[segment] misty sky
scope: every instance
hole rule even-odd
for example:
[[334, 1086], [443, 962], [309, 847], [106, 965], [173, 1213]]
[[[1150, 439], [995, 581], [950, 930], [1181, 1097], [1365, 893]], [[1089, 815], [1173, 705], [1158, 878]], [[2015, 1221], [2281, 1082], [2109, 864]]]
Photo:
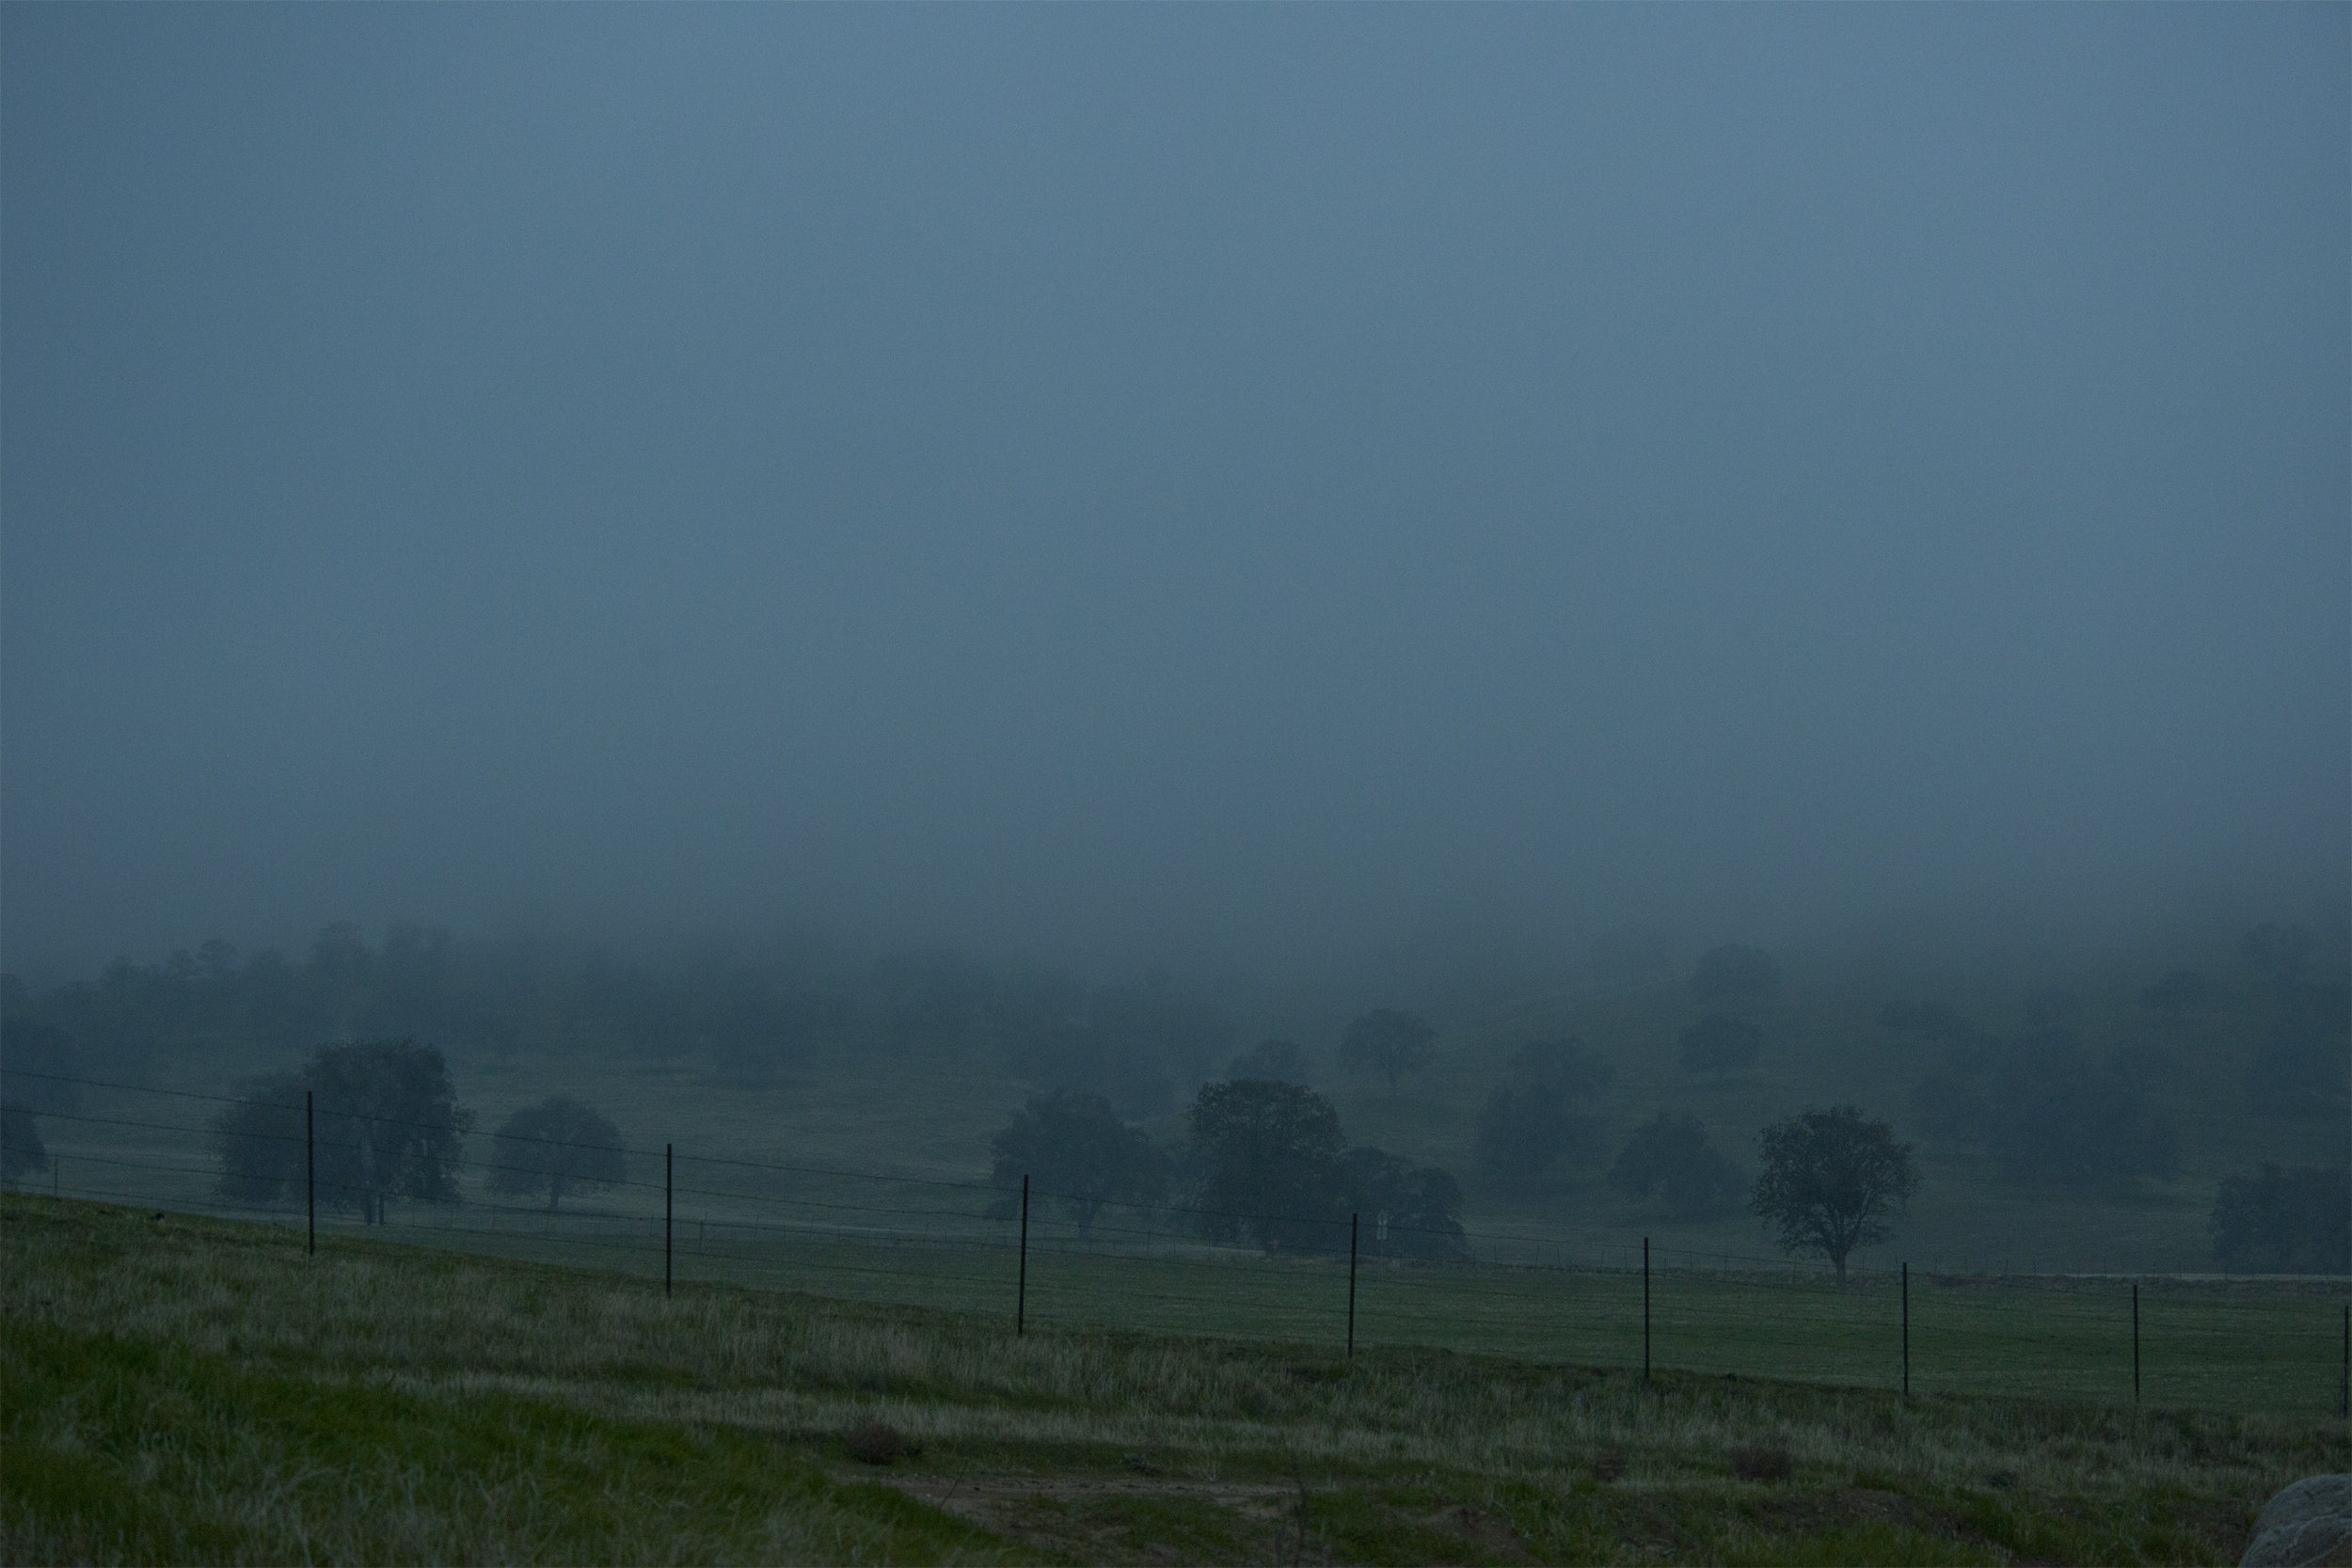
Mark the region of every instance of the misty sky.
[[991, 946], [1358, 940], [1443, 907], [1681, 921], [1731, 937], [1878, 909], [2066, 909], [2102, 919], [2155, 903], [2342, 889], [2352, 808], [2347, 8], [0, 8], [0, 946], [12, 968], [153, 957], [210, 935], [294, 944], [325, 920], [551, 921], [609, 935], [807, 917]]

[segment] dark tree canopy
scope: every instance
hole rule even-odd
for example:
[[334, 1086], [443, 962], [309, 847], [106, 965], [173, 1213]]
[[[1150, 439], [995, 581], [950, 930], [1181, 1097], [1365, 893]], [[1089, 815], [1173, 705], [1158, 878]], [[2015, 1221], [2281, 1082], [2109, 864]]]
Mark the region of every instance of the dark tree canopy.
[[564, 1193], [580, 1184], [610, 1185], [626, 1180], [626, 1160], [620, 1132], [612, 1121], [589, 1107], [560, 1095], [515, 1111], [504, 1119], [494, 1135], [490, 1190], [506, 1196], [547, 1192], [549, 1212], [557, 1212]]
[[1678, 1037], [1678, 1057], [1684, 1070], [1711, 1072], [1720, 1077], [1732, 1069], [1754, 1066], [1761, 1051], [1764, 1031], [1758, 1023], [1728, 1014], [1711, 1012], [1683, 1030]]
[[440, 1052], [402, 1039], [319, 1046], [302, 1069], [254, 1084], [246, 1097], [215, 1118], [215, 1142], [221, 1163], [220, 1192], [232, 1200], [258, 1204], [301, 1194], [304, 1177], [304, 1093], [315, 1095], [317, 1194], [320, 1201], [337, 1209], [358, 1208], [367, 1224], [382, 1223], [389, 1199], [457, 1202], [455, 1177], [472, 1115], [459, 1106]]
[[1921, 1126], [1940, 1136], [1988, 1151], [2013, 1178], [2079, 1190], [2141, 1177], [2169, 1178], [2177, 1166], [2177, 1132], [2152, 1105], [2147, 1086], [2158, 1059], [2144, 1048], [2098, 1059], [2084, 1052], [2069, 1030], [2047, 1028], [2029, 1032], [2012, 1042], [1979, 1040], [1953, 1048], [1915, 1085], [1914, 1101]]
[[1530, 1041], [1515, 1053], [1505, 1075], [1490, 1093], [1477, 1118], [1476, 1148], [1480, 1165], [1489, 1178], [1507, 1183], [1532, 1183], [1564, 1162], [1587, 1152], [1597, 1132], [1597, 1119], [1579, 1113], [1576, 1107], [1604, 1092], [1614, 1071], [1611, 1065], [1573, 1037], [1565, 1039]]
[[2257, 1173], [2224, 1179], [2209, 1222], [2215, 1261], [2228, 1269], [2251, 1273], [2285, 1273], [2342, 1275], [2352, 1272], [2352, 1173], [2343, 1168], [2305, 1167], [2286, 1169], [2265, 1162]]
[[39, 1132], [36, 1117], [28, 1107], [0, 1102], [0, 1180], [11, 1182], [27, 1174], [48, 1167], [49, 1157]]
[[1898, 1142], [1886, 1121], [1867, 1118], [1857, 1107], [1846, 1105], [1804, 1114], [1766, 1128], [1758, 1134], [1762, 1166], [1751, 1202], [1752, 1211], [1776, 1228], [1780, 1244], [1788, 1251], [1821, 1255], [1831, 1260], [1840, 1283], [1846, 1279], [1848, 1257], [1854, 1248], [1880, 1245], [1893, 1237], [1886, 1221], [1905, 1208], [1918, 1182], [1910, 1146]]
[[1438, 1259], [1465, 1257], [1468, 1251], [1460, 1217], [1462, 1193], [1452, 1174], [1438, 1166], [1420, 1166], [1371, 1146], [1349, 1148], [1340, 1159], [1337, 1179], [1341, 1209], [1360, 1218], [1360, 1247], [1367, 1256]]
[[1267, 1038], [1233, 1059], [1228, 1068], [1227, 1078], [1232, 1081], [1253, 1079], [1304, 1085], [1310, 1082], [1308, 1060], [1305, 1051], [1294, 1042], [1279, 1038]]
[[1426, 1065], [1437, 1031], [1412, 1012], [1384, 1007], [1359, 1015], [1348, 1023], [1338, 1052], [1341, 1067], [1354, 1072], [1382, 1072], [1393, 1091], [1401, 1073], [1420, 1070]]
[[1772, 1001], [1778, 994], [1780, 979], [1777, 964], [1768, 951], [1732, 942], [1713, 949], [1699, 958], [1688, 987], [1693, 998], [1702, 1006], [1744, 1011], [1756, 1008]]
[[[1057, 1089], [1048, 1096], [1032, 1099], [992, 1141], [993, 1186], [1016, 1192], [1026, 1175], [1034, 1192], [1060, 1203], [1087, 1240], [1102, 1208], [1114, 1203], [1152, 1203], [1163, 1194], [1167, 1162], [1144, 1132], [1124, 1123], [1103, 1097]], [[1009, 1204], [997, 1212], [1010, 1213]]]
[[1207, 1167], [1197, 1199], [1202, 1232], [1219, 1240], [1255, 1240], [1267, 1249], [1323, 1250], [1345, 1244], [1336, 1170], [1345, 1144], [1337, 1111], [1312, 1090], [1265, 1080], [1204, 1084], [1187, 1116], [1192, 1143]]
[[1704, 1127], [1695, 1117], [1676, 1117], [1661, 1111], [1636, 1130], [1607, 1174], [1609, 1186], [1635, 1200], [1661, 1196], [1668, 1212], [1677, 1218], [1697, 1218], [1728, 1212], [1739, 1206], [1740, 1180], [1727, 1160], [1712, 1147]]

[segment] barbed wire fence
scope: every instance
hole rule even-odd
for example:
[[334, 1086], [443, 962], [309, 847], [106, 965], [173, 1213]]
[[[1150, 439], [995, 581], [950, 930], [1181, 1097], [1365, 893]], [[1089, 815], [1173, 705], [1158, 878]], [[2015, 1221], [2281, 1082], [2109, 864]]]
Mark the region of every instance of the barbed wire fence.
[[[230, 1131], [215, 1107], [252, 1107], [254, 1099], [12, 1071], [130, 1101], [132, 1115], [40, 1110], [40, 1121], [77, 1134], [44, 1174], [53, 1196], [305, 1227], [310, 1247], [359, 1232], [453, 1250], [590, 1267], [677, 1284], [723, 1284], [1003, 1318], [1011, 1333], [1058, 1326], [1279, 1340], [1352, 1354], [1360, 1347], [1439, 1349], [1591, 1367], [1888, 1387], [1909, 1394], [1975, 1393], [2296, 1413], [2352, 1413], [2352, 1307], [2344, 1278], [1967, 1274], [1936, 1269], [1851, 1267], [1842, 1287], [1824, 1264], [1786, 1257], [1680, 1248], [1575, 1231], [1433, 1231], [1385, 1216], [1234, 1212], [1176, 1203], [1102, 1203], [1044, 1188], [707, 1155], [674, 1143], [660, 1148], [495, 1137], [468, 1175], [544, 1177], [545, 1165], [501, 1159], [529, 1145], [621, 1157], [621, 1177], [580, 1185], [568, 1209], [464, 1192], [456, 1202], [410, 1202], [372, 1227], [349, 1219], [361, 1196], [340, 1159], [382, 1146], [336, 1135], [338, 1130], [446, 1132], [445, 1126], [275, 1101], [280, 1127]], [[224, 1170], [251, 1165], [301, 1176], [301, 1201], [240, 1202], [222, 1196]], [[1235, 1231], [1296, 1236], [1320, 1226], [1327, 1244], [1288, 1250], [1232, 1239]]]

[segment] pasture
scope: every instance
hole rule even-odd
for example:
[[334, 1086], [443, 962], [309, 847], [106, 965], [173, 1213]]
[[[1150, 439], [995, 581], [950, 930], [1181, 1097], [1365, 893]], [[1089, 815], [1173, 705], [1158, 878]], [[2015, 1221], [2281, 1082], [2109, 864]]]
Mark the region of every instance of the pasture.
[[[2, 1197], [8, 1388], [4, 1521], [8, 1559], [340, 1560], [388, 1555], [514, 1560], [761, 1557], [849, 1560], [2080, 1561], [2233, 1560], [2258, 1503], [2288, 1480], [2346, 1464], [2344, 1425], [2318, 1400], [2195, 1401], [1959, 1392], [1920, 1378], [1922, 1285], [1914, 1279], [1915, 1397], [1902, 1401], [1884, 1380], [1811, 1381], [1804, 1356], [1851, 1354], [1879, 1333], [1876, 1283], [1828, 1298], [1851, 1316], [1775, 1326], [1740, 1304], [1747, 1280], [1715, 1278], [1674, 1311], [1689, 1344], [1737, 1342], [1760, 1368], [1727, 1378], [1696, 1354], [1663, 1355], [1651, 1382], [1578, 1335], [1573, 1271], [1523, 1270], [1525, 1295], [1424, 1303], [1450, 1335], [1486, 1322], [1489, 1344], [1447, 1349], [1367, 1331], [1409, 1321], [1408, 1267], [1359, 1291], [1358, 1355], [1347, 1358], [1322, 1311], [1285, 1325], [1271, 1304], [1345, 1282], [1329, 1265], [1104, 1258], [1105, 1269], [1162, 1269], [1156, 1307], [1122, 1289], [1117, 1326], [1089, 1323], [1084, 1273], [1032, 1256], [1033, 1325], [1013, 1337], [993, 1248], [962, 1246], [962, 1305], [857, 1300], [850, 1268], [881, 1268], [872, 1246], [799, 1255], [787, 1289], [708, 1277], [690, 1256], [674, 1295], [644, 1273], [567, 1266], [329, 1230], [315, 1259], [288, 1227], [10, 1195]], [[2196, 1301], [2225, 1336], [2323, 1297], [2288, 1290]], [[903, 1439], [896, 1464], [860, 1465], [842, 1436], [859, 1419], [886, 1423]], [[509, 1230], [468, 1244], [580, 1257], [579, 1238]], [[1547, 1303], [1549, 1344], [1509, 1354], [1512, 1313]], [[1626, 1280], [1582, 1279], [1594, 1323], [1621, 1316]], [[1938, 1332], [1996, 1323], [2031, 1291], [2011, 1286]], [[1246, 1331], [1203, 1317], [1220, 1293], [1237, 1324], [1257, 1301], [1270, 1309]]]

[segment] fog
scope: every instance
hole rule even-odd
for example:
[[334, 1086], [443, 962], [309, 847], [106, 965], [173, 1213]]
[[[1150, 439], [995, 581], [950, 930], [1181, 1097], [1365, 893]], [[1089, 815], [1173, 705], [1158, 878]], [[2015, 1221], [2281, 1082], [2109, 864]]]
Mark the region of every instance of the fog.
[[12, 972], [60, 976], [219, 937], [299, 950], [326, 920], [560, 927], [616, 941], [805, 927], [1092, 963], [1278, 967], [1455, 930], [1596, 933], [1646, 922], [1717, 942], [1927, 920], [2086, 930], [2342, 901], [2352, 848], [2348, 13], [2340, 8], [13, 8], [1, 11], [0, 955]]

